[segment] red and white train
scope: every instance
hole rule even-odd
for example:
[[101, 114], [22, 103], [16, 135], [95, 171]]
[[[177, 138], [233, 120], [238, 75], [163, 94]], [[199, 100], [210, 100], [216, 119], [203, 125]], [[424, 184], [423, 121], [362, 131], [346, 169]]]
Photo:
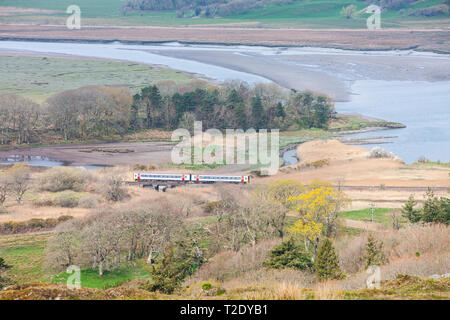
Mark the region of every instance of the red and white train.
[[247, 175], [223, 175], [201, 174], [194, 174], [172, 173], [134, 173], [134, 182], [157, 182], [168, 183], [172, 182], [181, 183], [221, 183], [239, 183], [246, 184], [250, 183], [250, 177]]

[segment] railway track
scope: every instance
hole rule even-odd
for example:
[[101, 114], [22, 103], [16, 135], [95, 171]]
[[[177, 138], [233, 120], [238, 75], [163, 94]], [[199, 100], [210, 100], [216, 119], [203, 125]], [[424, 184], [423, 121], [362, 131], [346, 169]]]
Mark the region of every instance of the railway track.
[[448, 187], [405, 187], [385, 186], [334, 186], [334, 189], [335, 188], [343, 190], [350, 190], [371, 191], [382, 191], [386, 190], [391, 191], [429, 191], [427, 190], [436, 191], [448, 191], [450, 188]]
[[[407, 187], [385, 186], [334, 186], [334, 188], [342, 190], [373, 191], [397, 191], [424, 192], [429, 190], [434, 191], [448, 191], [450, 188], [448, 187]], [[169, 183], [160, 183], [142, 182], [128, 181], [124, 184], [131, 186], [139, 186], [145, 188], [152, 188], [156, 190], [165, 192], [168, 188], [169, 189], [181, 186], [209, 185], [211, 183], [198, 183], [194, 184], [178, 183], [173, 182]]]

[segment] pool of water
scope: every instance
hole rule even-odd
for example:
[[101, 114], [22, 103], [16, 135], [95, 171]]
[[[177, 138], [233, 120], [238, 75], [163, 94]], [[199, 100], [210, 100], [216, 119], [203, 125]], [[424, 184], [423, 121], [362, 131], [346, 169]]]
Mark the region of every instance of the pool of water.
[[[26, 163], [31, 166], [48, 167], [69, 166], [69, 164], [65, 162], [41, 156], [37, 156], [15, 155], [11, 155], [5, 158], [0, 158], [0, 164], [5, 164]], [[81, 166], [88, 170], [93, 170], [103, 168], [106, 166], [94, 165]]]
[[298, 161], [296, 154], [297, 148], [294, 148], [283, 153], [282, 157], [284, 161], [283, 166], [288, 166], [296, 164]]

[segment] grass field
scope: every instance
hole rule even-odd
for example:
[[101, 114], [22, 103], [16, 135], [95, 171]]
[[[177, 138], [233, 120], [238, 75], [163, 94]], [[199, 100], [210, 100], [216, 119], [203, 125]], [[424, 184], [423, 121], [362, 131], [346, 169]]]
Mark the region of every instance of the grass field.
[[[300, 27], [323, 28], [365, 28], [368, 15], [363, 14], [354, 19], [345, 19], [340, 13], [342, 6], [355, 5], [359, 11], [367, 6], [366, 2], [355, 0], [327, 0], [305, 1], [290, 4], [280, 5], [271, 4], [263, 8], [246, 13], [219, 18], [177, 18], [175, 11], [159, 12], [136, 12], [128, 13], [125, 17], [120, 11], [121, 0], [77, 0], [76, 4], [81, 8], [83, 23], [87, 25], [91, 24], [114, 25], [148, 25], [171, 26], [208, 25], [235, 23], [240, 23], [259, 22], [259, 24], [248, 24], [247, 27]], [[65, 10], [69, 5], [74, 4], [72, 0], [51, 1], [47, 0], [4, 0], [1, 5], [28, 8], [56, 10], [61, 12], [48, 14], [26, 14], [0, 17], [0, 22], [16, 23], [23, 22], [32, 22], [46, 24], [65, 23]], [[430, 18], [402, 17], [396, 9], [382, 14], [382, 24], [384, 28], [395, 27], [427, 26], [432, 27], [450, 25], [448, 17], [442, 16]], [[425, 2], [419, 1], [409, 7], [413, 9], [440, 4], [442, 0], [430, 0]]]
[[[345, 219], [361, 221], [368, 222], [372, 222], [372, 211], [369, 207], [367, 209], [351, 211], [344, 212], [342, 215]], [[397, 209], [385, 208], [374, 208], [373, 213], [373, 222], [382, 224], [386, 226], [390, 226], [392, 222], [389, 214]], [[404, 218], [400, 216], [400, 222], [407, 222]]]
[[[50, 277], [46, 273], [43, 267], [47, 242], [51, 236], [51, 233], [43, 234], [32, 234], [5, 236], [0, 236], [0, 257], [4, 258], [7, 264], [13, 267], [7, 272], [7, 276], [12, 279], [15, 283], [21, 283], [43, 281], [50, 281]], [[103, 277], [99, 276], [97, 270], [89, 269], [85, 269], [81, 271], [81, 279], [83, 287], [90, 288], [104, 289], [117, 286], [137, 278], [149, 279], [151, 267], [145, 264], [145, 262], [140, 260], [132, 264], [124, 264], [122, 268], [111, 272], [105, 271]], [[58, 283], [65, 283], [69, 275], [65, 272], [53, 276], [52, 281]]]
[[50, 233], [45, 233], [47, 234], [0, 236], [0, 257], [4, 258], [7, 264], [13, 267], [7, 272], [7, 276], [17, 283], [32, 282], [41, 280], [44, 275], [43, 266], [45, 255], [45, 249], [47, 242], [51, 235]]
[[[105, 271], [102, 277], [99, 275], [97, 270], [91, 269], [85, 269], [81, 270], [81, 286], [85, 288], [106, 289], [119, 286], [125, 283], [138, 278], [143, 279], [150, 279], [151, 267], [141, 260], [136, 262], [136, 264], [131, 264], [125, 265], [120, 269], [112, 271]], [[65, 284], [70, 274], [63, 272], [54, 276], [52, 280], [53, 282]]]
[[162, 80], [172, 80], [176, 82], [186, 82], [192, 79], [187, 74], [177, 71], [128, 62], [94, 60], [71, 58], [49, 58], [22, 56], [0, 56], [0, 94], [16, 94], [28, 97], [38, 102], [42, 102], [51, 95], [65, 90], [74, 89], [88, 85], [124, 85], [135, 91], [143, 87]]

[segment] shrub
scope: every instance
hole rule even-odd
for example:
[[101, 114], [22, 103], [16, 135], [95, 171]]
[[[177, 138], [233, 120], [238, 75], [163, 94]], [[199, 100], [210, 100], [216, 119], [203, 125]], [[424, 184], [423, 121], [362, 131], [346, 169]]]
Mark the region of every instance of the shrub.
[[270, 258], [264, 262], [264, 266], [268, 268], [278, 269], [289, 268], [300, 270], [311, 269], [313, 264], [312, 262], [311, 255], [305, 252], [305, 250], [291, 238], [291, 239], [280, 244], [273, 248], [269, 256]]
[[2, 274], [7, 270], [11, 268], [9, 265], [7, 265], [3, 258], [0, 257], [0, 291], [7, 285], [11, 283], [10, 279], [3, 277]]
[[59, 224], [68, 220], [73, 219], [73, 216], [61, 216], [56, 219], [52, 218], [44, 219], [33, 219], [26, 221], [19, 222], [11, 221], [0, 224], [0, 234], [15, 234], [29, 232], [39, 231], [46, 230], [50, 230], [54, 228]]
[[390, 152], [379, 147], [375, 147], [371, 149], [371, 151], [365, 156], [368, 158], [387, 158], [392, 159], [396, 157], [393, 153]]
[[449, 12], [449, 6], [443, 3], [441, 4], [424, 8], [420, 8], [412, 11], [409, 15], [412, 16], [416, 16], [429, 17], [441, 15], [447, 15]]
[[79, 202], [79, 196], [76, 192], [68, 190], [54, 194], [53, 199], [53, 203], [54, 205], [66, 208], [73, 208], [78, 206]]
[[329, 165], [329, 160], [327, 159], [321, 159], [323, 160], [318, 160], [313, 162], [307, 163], [303, 166], [310, 168], [308, 167], [314, 167], [316, 169], [324, 167]]
[[65, 167], [54, 167], [44, 172], [41, 176], [39, 180], [39, 189], [44, 191], [57, 192], [68, 190], [77, 191], [83, 191], [90, 179], [90, 175], [88, 171], [84, 169], [73, 168]]
[[251, 273], [261, 269], [264, 270], [263, 265], [264, 261], [267, 259], [267, 255], [274, 246], [280, 243], [278, 239], [260, 241], [255, 246], [249, 245], [244, 246], [239, 252], [227, 251], [222, 252], [216, 255], [205, 264], [191, 277], [190, 281], [194, 282], [201, 281], [206, 281], [210, 279], [215, 279], [219, 281], [223, 281], [228, 278], [234, 278], [247, 273]]
[[341, 272], [338, 257], [333, 246], [331, 241], [327, 238], [322, 244], [317, 253], [316, 260], [314, 266], [315, 271], [319, 280], [337, 279], [341, 279], [345, 276]]
[[343, 7], [340, 13], [340, 14], [344, 16], [345, 18], [350, 19], [355, 17], [357, 13], [356, 6], [352, 5], [350, 5], [346, 7]]
[[134, 164], [133, 166], [133, 170], [136, 171], [145, 171], [147, 170], [147, 166], [146, 165], [138, 164]]
[[52, 196], [47, 194], [40, 196], [39, 197], [32, 200], [33, 205], [39, 207], [49, 206], [53, 206], [54, 205]]
[[212, 284], [208, 282], [202, 284], [202, 289], [206, 291], [210, 290], [212, 288]]
[[152, 291], [158, 291], [169, 294], [173, 293], [181, 284], [186, 277], [192, 275], [198, 267], [203, 261], [202, 257], [195, 254], [192, 248], [186, 247], [185, 243], [178, 243], [175, 245], [168, 245], [164, 253], [164, 256], [156, 268], [153, 266], [152, 277], [153, 281], [150, 285], [146, 286], [146, 289]]
[[80, 198], [78, 205], [78, 206], [82, 208], [91, 209], [97, 207], [100, 201], [98, 196], [94, 195], [90, 195], [85, 197]]
[[99, 192], [109, 201], [117, 202], [122, 201], [129, 197], [128, 191], [123, 188], [123, 178], [121, 174], [115, 172], [111, 172], [104, 177], [103, 183], [98, 186]]

